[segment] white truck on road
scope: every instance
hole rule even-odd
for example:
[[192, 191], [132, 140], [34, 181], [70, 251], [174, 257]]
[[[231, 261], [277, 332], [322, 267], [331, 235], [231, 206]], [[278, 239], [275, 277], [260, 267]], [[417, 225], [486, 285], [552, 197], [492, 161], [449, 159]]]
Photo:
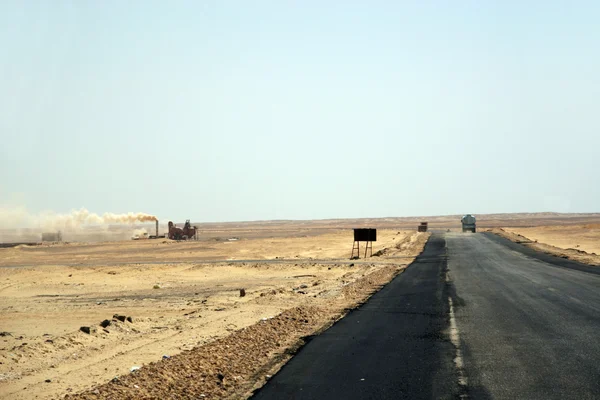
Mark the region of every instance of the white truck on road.
[[461, 218], [462, 228], [462, 232], [466, 232], [469, 231], [475, 233], [476, 231], [476, 219], [473, 215], [469, 214], [467, 214]]

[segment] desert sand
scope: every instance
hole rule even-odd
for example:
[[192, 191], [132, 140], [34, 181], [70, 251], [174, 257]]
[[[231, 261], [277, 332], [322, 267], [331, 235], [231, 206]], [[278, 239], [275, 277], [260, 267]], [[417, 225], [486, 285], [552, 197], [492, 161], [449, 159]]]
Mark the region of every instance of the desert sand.
[[[142, 227], [151, 230], [152, 226], [131, 226], [103, 229], [91, 228], [78, 237], [77, 232], [65, 236], [66, 243], [0, 248], [0, 397], [9, 399], [52, 398], [165, 398], [167, 394], [182, 398], [244, 398], [280, 367], [302, 342], [302, 337], [320, 331], [367, 298], [405, 268], [421, 250], [429, 234], [416, 234], [416, 225], [427, 220], [431, 230], [460, 230], [460, 216], [426, 217], [307, 221], [275, 221], [200, 224], [200, 241], [181, 242], [166, 240], [117, 240]], [[592, 256], [599, 253], [600, 214], [499, 214], [478, 216], [478, 229], [490, 228], [531, 242], [542, 250], [550, 248]], [[378, 227], [378, 239], [372, 251], [380, 256], [349, 261], [352, 244], [352, 227]], [[21, 233], [3, 231], [3, 237], [22, 238]], [[90, 327], [89, 335], [79, 328]], [[33, 241], [38, 233], [28, 232]]]
[[[225, 241], [232, 238], [247, 239], [270, 238], [298, 238], [335, 232], [340, 229], [347, 229], [363, 227], [371, 227], [381, 229], [414, 230], [421, 221], [428, 221], [431, 229], [460, 230], [460, 219], [462, 215], [375, 218], [310, 220], [288, 220], [208, 223], [204, 222], [193, 222], [199, 229], [201, 242], [214, 242]], [[550, 213], [477, 214], [476, 210], [464, 210], [476, 215], [478, 228], [553, 226], [600, 223], [600, 213]], [[144, 229], [153, 235], [156, 227], [151, 223], [145, 224], [96, 226], [83, 226], [74, 231], [63, 231], [63, 239], [68, 242], [84, 242], [92, 243], [129, 240], [137, 230]], [[21, 242], [38, 242], [41, 237], [41, 231], [33, 229], [4, 229], [0, 226], [0, 243]], [[159, 234], [163, 234], [167, 231], [166, 220], [160, 220]], [[180, 226], [184, 225], [182, 221], [176, 222]]]
[[556, 226], [531, 227], [527, 228], [505, 228], [505, 230], [524, 236], [533, 241], [547, 244], [564, 249], [578, 249], [590, 253], [600, 254], [600, 224], [586, 224], [582, 225]]
[[[373, 253], [386, 249], [385, 256], [349, 261], [353, 232], [347, 229], [298, 237], [242, 238], [238, 240], [215, 240], [176, 242], [162, 239], [137, 241], [55, 244], [0, 249], [0, 332], [0, 395], [6, 399], [51, 398], [91, 389], [118, 376], [128, 375], [131, 369], [196, 348], [297, 307], [317, 306], [323, 315], [332, 312], [339, 317], [345, 307], [361, 299], [348, 292], [348, 285], [382, 270], [393, 271], [384, 278], [389, 280], [419, 253], [428, 235], [411, 231], [379, 230]], [[131, 322], [118, 320], [115, 315], [131, 317]], [[80, 327], [91, 327], [91, 334], [80, 331]], [[313, 328], [321, 326], [324, 320], [318, 320]], [[104, 328], [99, 324], [105, 320], [110, 324]], [[240, 289], [245, 289], [245, 296], [240, 298]], [[293, 340], [294, 334], [290, 331], [286, 336]]]
[[561, 257], [570, 259], [590, 265], [595, 265], [600, 266], [600, 224], [596, 223], [590, 223], [588, 224], [540, 226], [536, 227], [507, 227], [500, 229], [494, 228], [490, 231], [512, 240], [523, 244], [534, 249]]

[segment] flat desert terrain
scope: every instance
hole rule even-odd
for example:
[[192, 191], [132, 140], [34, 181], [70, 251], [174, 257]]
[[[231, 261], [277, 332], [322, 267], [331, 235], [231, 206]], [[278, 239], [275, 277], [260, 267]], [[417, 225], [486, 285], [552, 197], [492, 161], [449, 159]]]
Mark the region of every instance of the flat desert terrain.
[[547, 244], [564, 249], [576, 249], [591, 253], [600, 254], [600, 224], [584, 224], [582, 225], [558, 226], [528, 227], [530, 228], [506, 228], [507, 231], [521, 235], [526, 237], [533, 241]]
[[[139, 228], [153, 229], [151, 225], [88, 229], [84, 232], [65, 233], [65, 243], [0, 248], [0, 397], [4, 399], [104, 398], [245, 398], [283, 365], [305, 338], [326, 328], [398, 274], [421, 252], [429, 234], [416, 233], [418, 222], [429, 221], [430, 230], [460, 230], [460, 216], [307, 221], [275, 221], [199, 224], [201, 240], [184, 242], [166, 240], [119, 240]], [[539, 241], [537, 245], [565, 249], [594, 258], [600, 251], [600, 214], [499, 214], [478, 216], [478, 230], [490, 229]], [[350, 260], [353, 227], [378, 227], [378, 239], [373, 248], [374, 257]], [[3, 238], [22, 238], [24, 234], [4, 231]], [[37, 234], [27, 233], [34, 240]]]
[[[288, 310], [311, 307], [325, 319], [314, 321], [307, 330], [303, 327], [286, 333], [286, 338], [298, 340], [294, 333], [311, 334], [327, 321], [342, 315], [345, 309], [360, 301], [374, 289], [356, 292], [349, 290], [357, 281], [386, 272], [384, 279], [374, 285], [385, 283], [410, 263], [421, 250], [428, 235], [414, 231], [379, 230], [373, 250], [385, 255], [356, 260], [349, 260], [352, 243], [352, 230], [343, 229], [285, 238], [277, 234], [267, 239], [261, 230], [252, 238], [244, 237], [234, 240], [212, 240], [177, 242], [164, 239], [114, 242], [45, 244], [0, 249], [0, 394], [3, 399], [53, 398], [90, 389], [152, 362], [167, 362], [182, 352], [199, 347], [263, 321], [268, 321]], [[240, 372], [239, 379], [250, 382], [253, 378]], [[90, 333], [82, 332], [80, 327], [90, 327]], [[262, 363], [268, 366], [270, 355]]]
[[501, 232], [493, 228], [491, 231], [540, 251], [592, 265], [596, 265], [600, 266], [600, 224], [596, 223], [588, 224], [566, 225], [539, 226], [537, 227], [509, 227], [503, 228]]

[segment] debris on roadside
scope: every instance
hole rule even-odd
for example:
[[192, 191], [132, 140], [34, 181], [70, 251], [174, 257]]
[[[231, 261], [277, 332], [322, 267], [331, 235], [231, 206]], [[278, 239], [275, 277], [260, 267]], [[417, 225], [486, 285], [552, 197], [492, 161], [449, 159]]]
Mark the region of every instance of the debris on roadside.
[[114, 314], [113, 317], [113, 319], [123, 322], [125, 322], [126, 318], [126, 317], [127, 316], [123, 315]]

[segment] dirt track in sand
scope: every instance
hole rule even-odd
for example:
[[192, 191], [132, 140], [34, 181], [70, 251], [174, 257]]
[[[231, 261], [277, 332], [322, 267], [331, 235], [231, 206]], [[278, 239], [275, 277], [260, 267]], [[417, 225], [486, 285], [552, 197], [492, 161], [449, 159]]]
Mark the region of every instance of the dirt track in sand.
[[[348, 264], [352, 232], [338, 231], [326, 235], [292, 238], [266, 238], [214, 243], [210, 251], [202, 241], [185, 243], [146, 241], [25, 247], [0, 250], [0, 260], [5, 266], [17, 264], [30, 266], [0, 268], [1, 331], [10, 332], [0, 338], [0, 395], [9, 399], [50, 398], [87, 389], [128, 373], [131, 367], [144, 365], [209, 343], [295, 307], [317, 307], [323, 315], [337, 315], [349, 304], [365, 294], [348, 292], [350, 284], [385, 268], [395, 271], [405, 266], [419, 252], [425, 237], [414, 232], [381, 231], [373, 252], [391, 247], [390, 257], [406, 257], [405, 259], [377, 257]], [[206, 264], [188, 261], [201, 255], [210, 257], [275, 259], [279, 256], [298, 260], [273, 263], [216, 263]], [[141, 258], [168, 263], [156, 265], [142, 263], [118, 265], [122, 262]], [[133, 323], [112, 320], [114, 314], [131, 316]], [[284, 334], [288, 344], [298, 340], [294, 329]], [[93, 326], [97, 331], [90, 335], [79, 331], [79, 326]], [[327, 266], [311, 261], [310, 257], [330, 260]], [[98, 324], [106, 319], [112, 322], [104, 331]], [[239, 288], [246, 289], [246, 297], [240, 297]], [[324, 324], [319, 318], [311, 327]], [[77, 265], [65, 265], [75, 260], [79, 260]]]

